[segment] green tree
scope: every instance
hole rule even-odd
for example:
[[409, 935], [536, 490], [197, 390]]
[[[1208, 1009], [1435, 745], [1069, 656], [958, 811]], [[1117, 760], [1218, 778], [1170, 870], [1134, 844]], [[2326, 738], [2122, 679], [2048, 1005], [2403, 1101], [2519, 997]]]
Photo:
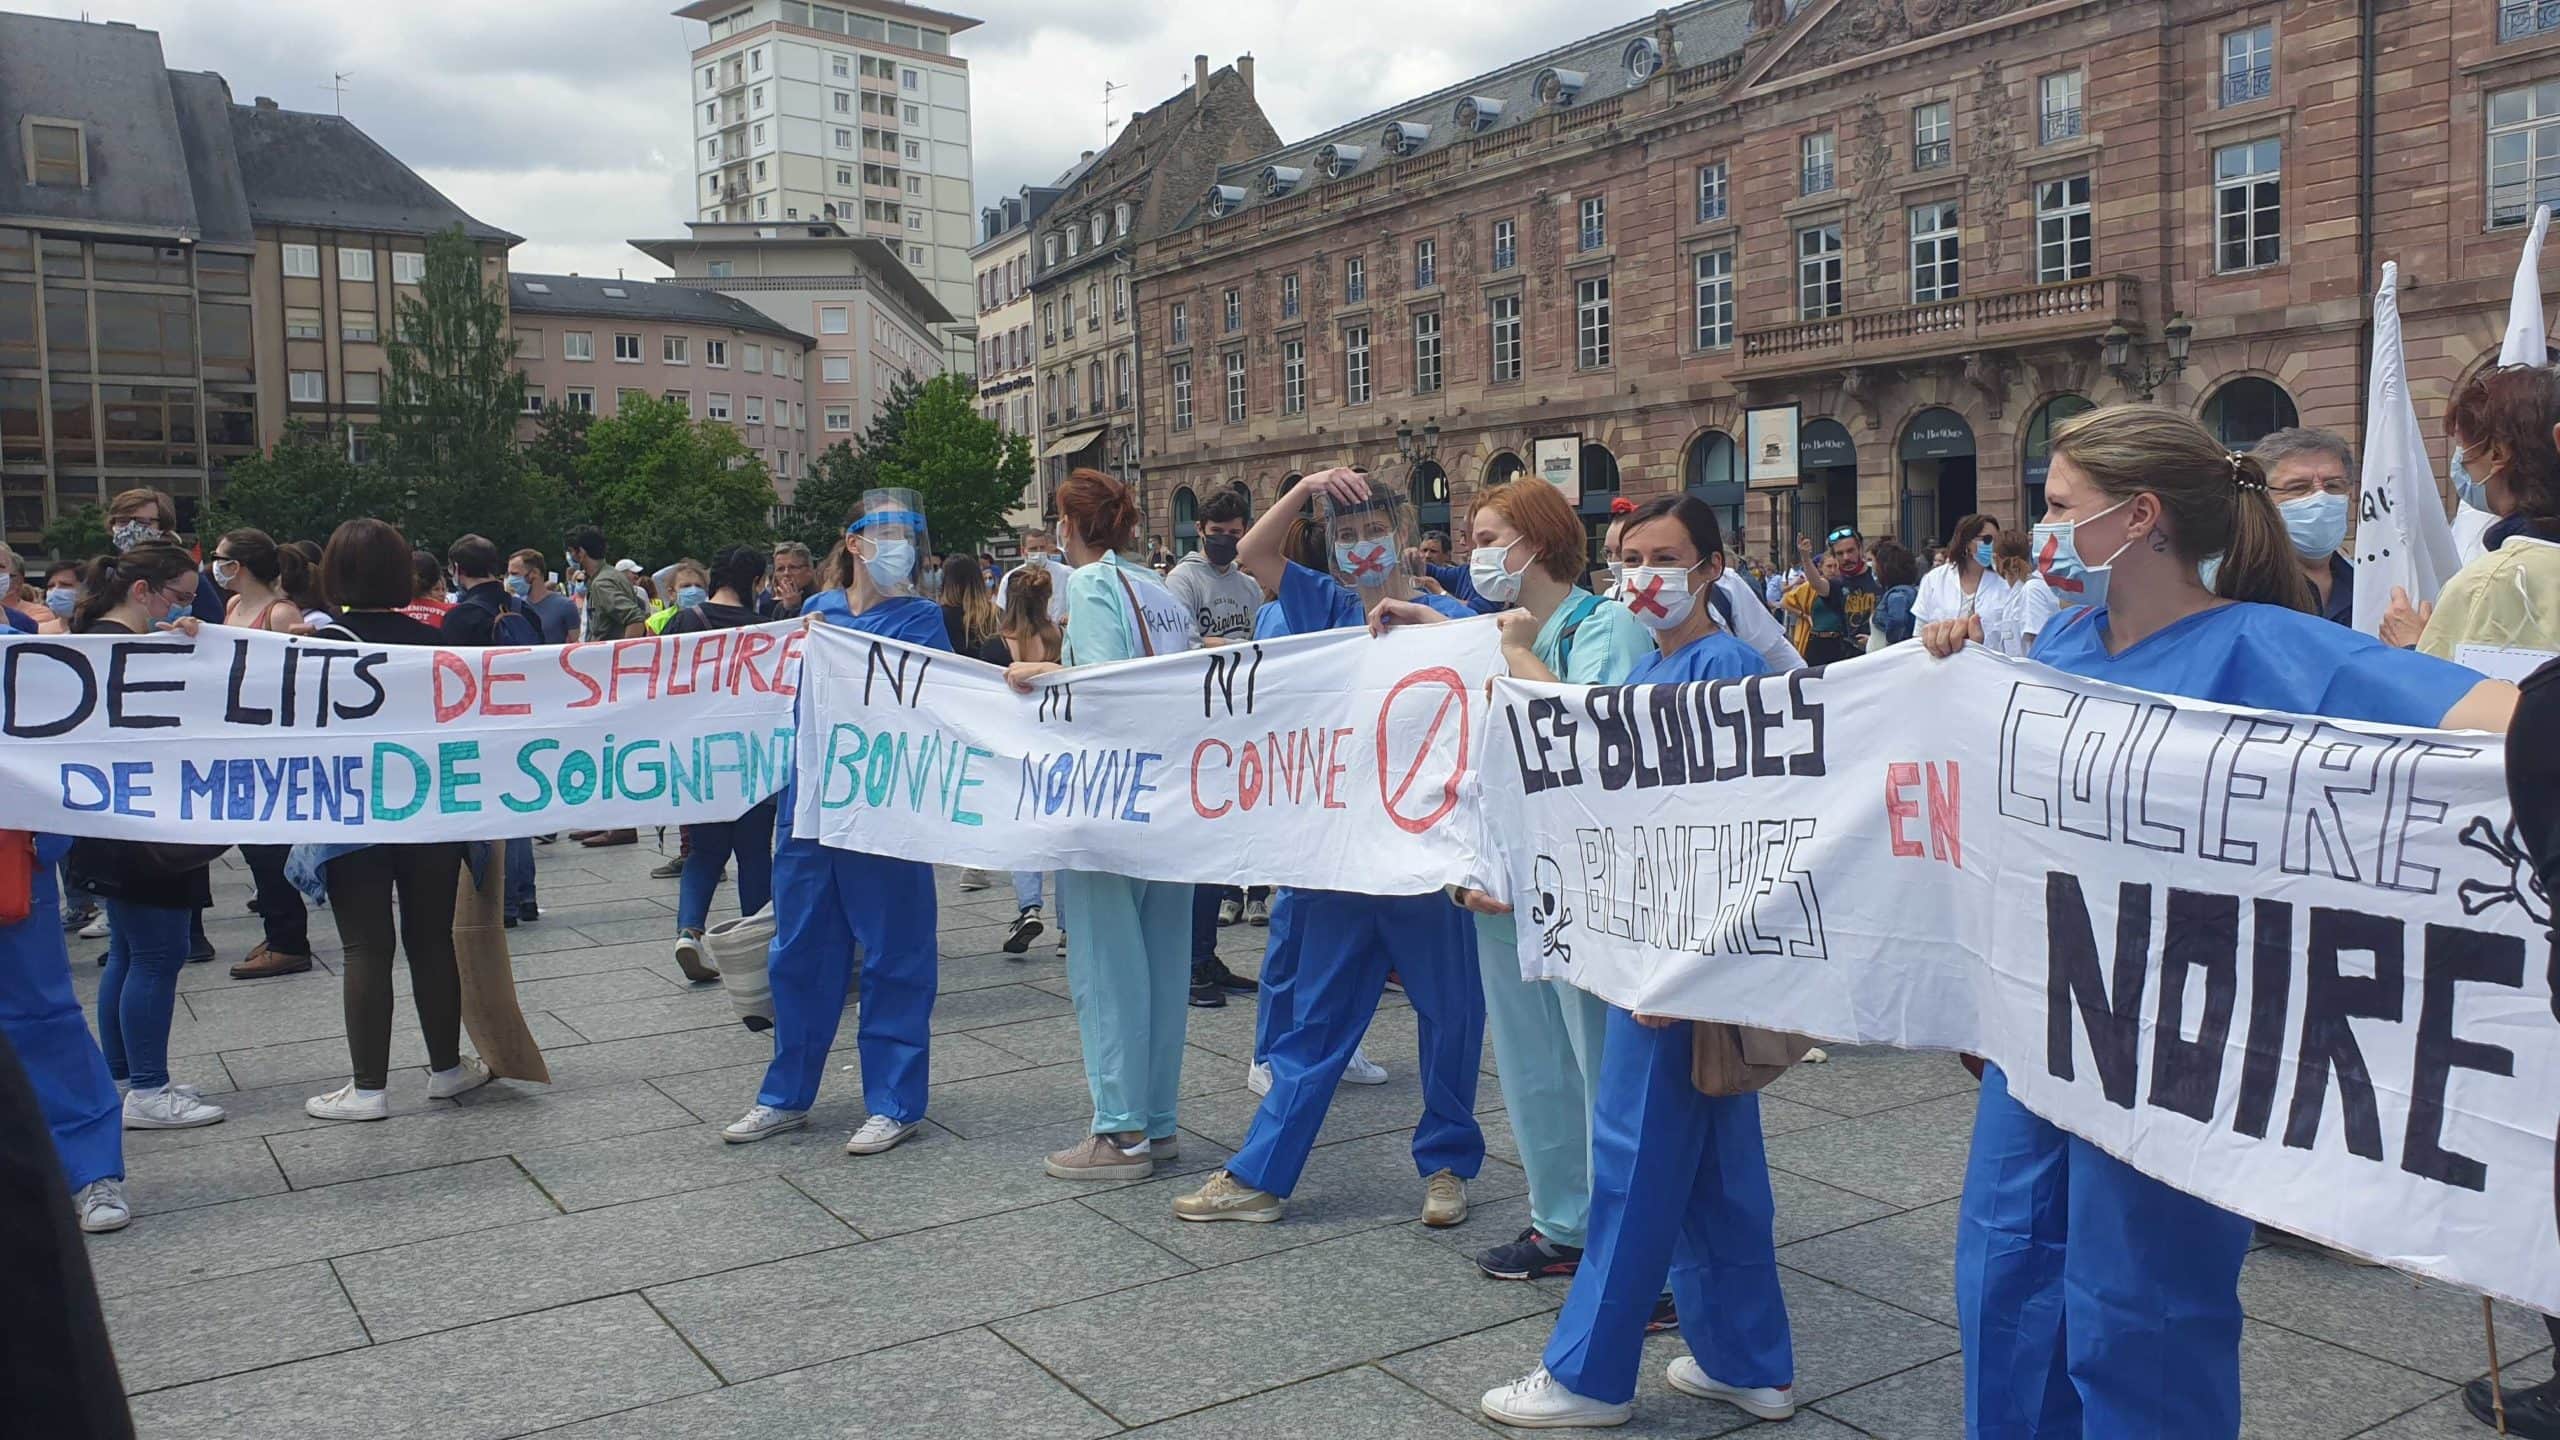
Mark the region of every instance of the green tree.
[[457, 227], [428, 239], [418, 297], [398, 299], [389, 343], [381, 420], [375, 435], [384, 466], [405, 498], [403, 522], [413, 541], [437, 549], [466, 532], [485, 534], [503, 549], [555, 542], [566, 517], [563, 488], [529, 469], [515, 439], [526, 383], [514, 363], [516, 347], [501, 284], [484, 276], [479, 247]]
[[967, 377], [944, 373], [924, 382], [904, 417], [896, 443], [877, 457], [880, 484], [914, 489], [922, 500], [934, 548], [945, 552], [974, 551], [1002, 527], [1005, 514], [1015, 506], [1032, 472], [1028, 443], [1019, 436], [1008, 439], [1001, 427], [976, 412], [974, 383]]
[[685, 405], [636, 395], [621, 404], [615, 417], [595, 421], [586, 431], [584, 452], [576, 462], [576, 485], [591, 516], [601, 525], [617, 553], [655, 567], [686, 556], [707, 560], [728, 544], [769, 544], [775, 493], [767, 468], [726, 422], [694, 421]]
[[109, 552], [112, 547], [102, 508], [93, 504], [59, 514], [43, 530], [40, 542], [48, 555], [57, 559], [85, 560]]
[[399, 485], [378, 465], [353, 463], [336, 434], [295, 423], [290, 426], [269, 455], [246, 457], [231, 463], [227, 482], [200, 522], [200, 535], [213, 538], [232, 529], [256, 528], [280, 542], [306, 539], [325, 544], [340, 522], [362, 516], [402, 520], [403, 498]]
[[530, 469], [558, 481], [573, 503], [577, 500], [577, 462], [586, 450], [586, 435], [595, 418], [591, 412], [567, 410], [555, 402], [546, 406], [540, 417], [536, 438], [525, 450], [524, 457]]
[[815, 554], [823, 555], [842, 533], [842, 523], [865, 491], [891, 483], [882, 478], [882, 465], [899, 451], [905, 436], [907, 423], [924, 389], [910, 373], [902, 372], [860, 437], [850, 444], [840, 441], [821, 453], [795, 488], [788, 536], [809, 546]]

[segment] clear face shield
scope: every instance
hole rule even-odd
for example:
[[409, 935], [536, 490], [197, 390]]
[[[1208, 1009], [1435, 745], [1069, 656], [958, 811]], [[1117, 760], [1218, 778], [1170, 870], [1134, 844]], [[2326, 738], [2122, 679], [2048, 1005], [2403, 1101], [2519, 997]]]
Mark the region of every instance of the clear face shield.
[[866, 491], [855, 517], [845, 527], [845, 545], [850, 556], [875, 593], [882, 596], [912, 596], [921, 593], [926, 557], [930, 550], [927, 526], [919, 495], [911, 489], [893, 488]]
[[1413, 510], [1396, 482], [1373, 477], [1367, 500], [1346, 503], [1326, 496], [1323, 517], [1333, 572], [1337, 579], [1359, 591], [1374, 592], [1407, 570], [1406, 553], [1416, 545]]

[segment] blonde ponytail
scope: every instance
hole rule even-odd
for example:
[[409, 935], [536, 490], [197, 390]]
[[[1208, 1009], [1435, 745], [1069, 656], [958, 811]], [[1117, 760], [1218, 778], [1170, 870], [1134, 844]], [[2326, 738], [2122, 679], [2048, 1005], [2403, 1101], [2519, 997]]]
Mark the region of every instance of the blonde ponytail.
[[2149, 492], [2161, 501], [2172, 551], [2192, 566], [2221, 556], [2213, 590], [2223, 598], [2269, 604], [2309, 612], [2316, 607], [2278, 510], [2268, 494], [2264, 468], [2254, 457], [2232, 453], [2194, 420], [2164, 409], [2143, 405], [2121, 404], [2090, 411], [2066, 423], [2053, 437], [2053, 454], [2066, 457], [2112, 500]]

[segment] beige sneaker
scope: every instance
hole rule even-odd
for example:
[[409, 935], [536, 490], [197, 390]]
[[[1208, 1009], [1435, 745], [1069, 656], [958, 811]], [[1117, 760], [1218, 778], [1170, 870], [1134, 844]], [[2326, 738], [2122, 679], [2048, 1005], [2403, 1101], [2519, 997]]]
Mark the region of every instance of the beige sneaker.
[[1141, 1133], [1125, 1143], [1116, 1136], [1096, 1134], [1073, 1146], [1047, 1157], [1044, 1168], [1051, 1177], [1069, 1180], [1121, 1181], [1147, 1179], [1154, 1171], [1154, 1155], [1149, 1143]]
[[1468, 1205], [1464, 1180], [1443, 1168], [1425, 1179], [1425, 1198], [1421, 1215], [1422, 1222], [1429, 1226], [1443, 1228], [1458, 1225], [1468, 1217]]
[[1149, 1142], [1153, 1158], [1160, 1162], [1178, 1158], [1179, 1148], [1179, 1136], [1170, 1135], [1163, 1137], [1151, 1137]]
[[1221, 1221], [1273, 1222], [1281, 1217], [1283, 1205], [1282, 1198], [1237, 1183], [1224, 1168], [1214, 1171], [1200, 1190], [1176, 1198], [1172, 1203], [1173, 1212], [1179, 1219], [1198, 1222]]

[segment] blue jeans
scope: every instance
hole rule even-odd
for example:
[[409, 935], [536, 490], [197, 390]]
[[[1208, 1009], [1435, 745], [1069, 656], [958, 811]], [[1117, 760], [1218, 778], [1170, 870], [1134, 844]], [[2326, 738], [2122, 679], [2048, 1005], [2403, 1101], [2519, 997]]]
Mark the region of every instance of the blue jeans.
[[107, 960], [98, 995], [98, 1029], [111, 1075], [139, 1089], [156, 1089], [169, 1084], [167, 1045], [175, 1004], [177, 980], [189, 954], [194, 911], [109, 898], [103, 901], [111, 928]]
[[1040, 908], [1043, 903], [1044, 871], [1013, 871], [1011, 877], [1017, 906], [1021, 909]]
[[504, 916], [510, 920], [518, 919], [526, 907], [538, 907], [535, 877], [534, 840], [528, 837], [504, 841], [505, 864], [503, 900]]
[[678, 922], [679, 933], [703, 931], [722, 872], [734, 852], [737, 860], [739, 901], [742, 916], [755, 914], [770, 904], [776, 800], [769, 799], [753, 807], [732, 822], [697, 823], [688, 827], [690, 844], [680, 879]]

